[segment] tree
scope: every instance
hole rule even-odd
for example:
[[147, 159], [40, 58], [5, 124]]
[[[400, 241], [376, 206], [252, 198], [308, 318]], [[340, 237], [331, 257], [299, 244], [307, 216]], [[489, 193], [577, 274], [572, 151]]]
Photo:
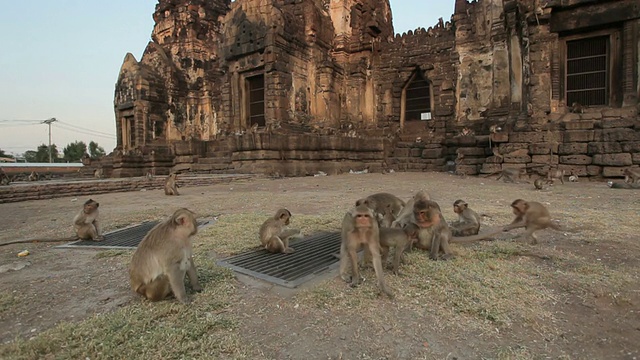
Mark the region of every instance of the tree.
[[94, 141], [90, 141], [89, 146], [89, 154], [92, 160], [93, 159], [98, 159], [106, 155], [106, 151], [95, 142]]
[[[27, 162], [49, 162], [49, 149], [48, 145], [42, 144], [37, 148], [37, 151], [30, 150], [25, 152], [24, 156]], [[52, 143], [51, 149], [52, 147], [52, 162], [56, 162], [58, 158], [58, 151], [56, 145]]]
[[0, 149], [0, 157], [10, 158], [14, 158], [14, 156], [6, 153], [4, 150]]
[[84, 142], [80, 141], [76, 141], [69, 144], [63, 149], [64, 156], [64, 160], [68, 162], [77, 162], [81, 160], [83, 156], [87, 151], [87, 146]]

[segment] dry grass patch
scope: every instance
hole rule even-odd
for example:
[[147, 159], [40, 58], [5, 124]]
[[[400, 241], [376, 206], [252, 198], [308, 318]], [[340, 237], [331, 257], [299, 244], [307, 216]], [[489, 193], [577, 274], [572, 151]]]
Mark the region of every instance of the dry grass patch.
[[0, 348], [0, 358], [7, 359], [71, 358], [111, 359], [116, 358], [199, 358], [204, 354], [213, 358], [231, 355], [235, 358], [250, 358], [238, 332], [237, 319], [226, 310], [236, 299], [233, 273], [214, 265], [212, 261], [199, 261], [199, 277], [205, 289], [201, 294], [189, 294], [194, 300], [188, 307], [173, 300], [153, 303], [137, 299], [130, 305], [111, 313], [97, 315], [77, 323], [64, 323], [29, 340], [19, 339]]
[[[194, 247], [201, 251], [213, 251], [219, 254], [230, 255], [240, 253], [247, 250], [261, 248], [258, 233], [259, 228], [266, 219], [274, 214], [262, 213], [231, 214], [220, 216], [217, 222], [212, 226], [206, 228], [199, 232], [194, 242]], [[290, 227], [300, 229], [305, 237], [318, 232], [327, 231], [338, 231], [341, 223], [341, 217], [337, 214], [324, 214], [322, 215], [295, 215], [292, 217]]]

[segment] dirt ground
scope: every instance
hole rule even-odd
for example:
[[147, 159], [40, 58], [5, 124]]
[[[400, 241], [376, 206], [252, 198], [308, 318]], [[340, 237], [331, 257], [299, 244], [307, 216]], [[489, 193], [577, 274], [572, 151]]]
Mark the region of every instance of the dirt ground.
[[[355, 200], [375, 192], [389, 191], [406, 200], [418, 190], [427, 190], [440, 205], [447, 220], [455, 219], [450, 205], [459, 197], [484, 216], [487, 226], [501, 225], [511, 221], [509, 205], [516, 197], [544, 202], [565, 231], [542, 230], [538, 246], [505, 239], [474, 245], [454, 246], [463, 255], [443, 265], [429, 263], [424, 253], [412, 253], [404, 277], [388, 275], [394, 288], [410, 289], [391, 300], [375, 296], [372, 284], [358, 295], [359, 307], [350, 303], [357, 294], [332, 273], [296, 292], [243, 278], [235, 284], [238, 300], [226, 310], [238, 317], [240, 337], [252, 348], [250, 358], [295, 359], [468, 359], [491, 358], [526, 359], [558, 358], [567, 359], [640, 359], [640, 191], [609, 189], [604, 182], [581, 182], [555, 185], [537, 192], [531, 184], [508, 184], [485, 178], [471, 177], [463, 179], [446, 173], [397, 173], [389, 174], [347, 174], [338, 176], [245, 180], [228, 184], [183, 188], [179, 197], [166, 197], [160, 190], [95, 195], [92, 199], [99, 201], [103, 226], [108, 231], [145, 220], [160, 219], [179, 207], [187, 207], [202, 216], [220, 215], [220, 219], [240, 214], [269, 213], [284, 205], [295, 215], [325, 215], [339, 219]], [[54, 244], [41, 243], [0, 246], [0, 341], [6, 345], [15, 339], [33, 338], [61, 323], [73, 323], [141, 302], [129, 289], [125, 262], [119, 252], [79, 249], [56, 249]], [[70, 220], [85, 199], [68, 198], [0, 204], [0, 243], [23, 238], [71, 236]], [[525, 291], [532, 290], [541, 294], [531, 306], [510, 286], [492, 309], [505, 309], [488, 314], [454, 304], [449, 311], [432, 302], [456, 301], [455, 281], [476, 281], [478, 288], [464, 297], [478, 297], [500, 286], [483, 274], [495, 270], [516, 272], [526, 269], [526, 277], [510, 279]], [[540, 256], [521, 256], [513, 252], [506, 254], [499, 243], [514, 244]], [[523, 317], [507, 316], [514, 308], [523, 309]], [[422, 292], [426, 288], [443, 289], [441, 294]], [[21, 250], [29, 250], [29, 257], [16, 257]], [[526, 308], [540, 313], [527, 315]]]

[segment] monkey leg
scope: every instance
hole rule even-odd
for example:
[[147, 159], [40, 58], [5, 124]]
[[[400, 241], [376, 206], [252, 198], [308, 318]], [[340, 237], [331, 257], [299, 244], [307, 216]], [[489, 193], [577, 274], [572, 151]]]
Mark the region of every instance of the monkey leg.
[[383, 273], [379, 242], [375, 241], [369, 241], [368, 247], [372, 254], [373, 258], [373, 263], [374, 269], [378, 282], [379, 289], [387, 295], [388, 297], [393, 298], [394, 296], [392, 292], [388, 289], [384, 280]]
[[188, 303], [184, 281], [185, 275], [185, 271], [180, 269], [180, 263], [174, 263], [176, 264], [171, 264], [168, 270], [168, 277], [172, 292], [179, 301], [184, 304]]
[[142, 286], [137, 291], [146, 298], [151, 301], [159, 301], [165, 299], [171, 293], [171, 289], [169, 279], [165, 275], [161, 275], [153, 280], [149, 283]]
[[430, 256], [429, 254], [430, 259], [434, 260], [438, 260], [439, 256], [439, 253], [441, 245], [441, 240], [439, 235], [437, 234], [433, 234], [432, 237], [430, 251]]
[[187, 274], [189, 278], [191, 286], [194, 291], [198, 292], [202, 291], [202, 288], [198, 281], [197, 272], [193, 259], [190, 259], [190, 266], [188, 270], [187, 269]]
[[364, 268], [366, 268], [370, 265], [368, 264], [372, 264], [372, 255], [368, 247], [364, 247], [364, 253], [362, 261], [360, 265]]
[[358, 286], [361, 282], [362, 280], [359, 272], [358, 265], [357, 252], [355, 247], [349, 246], [348, 250], [348, 254], [351, 264], [352, 268], [351, 285], [353, 287]]
[[282, 240], [277, 236], [274, 236], [270, 238], [265, 246], [265, 249], [270, 252], [275, 253], [290, 253], [294, 252], [294, 250], [290, 248], [288, 248]]
[[286, 253], [292, 253], [295, 251], [294, 249], [289, 247], [289, 242], [291, 238], [296, 236], [300, 234], [300, 230], [298, 229], [289, 229], [282, 231], [282, 232], [279, 237], [282, 241], [284, 248], [283, 252]]
[[349, 265], [350, 258], [349, 257], [347, 248], [344, 242], [341, 244], [340, 255], [340, 268], [339, 272], [341, 277], [345, 282], [350, 282], [352, 277], [347, 274]]
[[102, 237], [99, 237], [96, 229], [94, 225], [90, 224], [86, 225], [86, 224], [78, 228], [77, 233], [78, 238], [85, 240], [90, 240], [97, 241], [102, 240]]
[[449, 236], [447, 231], [447, 234], [443, 235], [444, 234], [437, 234], [434, 236], [439, 238], [440, 246], [440, 251], [441, 249], [443, 253], [444, 254], [438, 258], [442, 260], [447, 260], [451, 259], [455, 257], [453, 252], [451, 249], [449, 244], [450, 240], [450, 236]]
[[381, 262], [383, 266], [387, 264], [388, 255], [390, 250], [390, 248], [386, 246], [381, 246], [380, 248], [381, 258]]
[[537, 238], [534, 233], [539, 229], [536, 227], [528, 227], [525, 232], [522, 236], [525, 240], [529, 240], [530, 244], [535, 245], [537, 244]]

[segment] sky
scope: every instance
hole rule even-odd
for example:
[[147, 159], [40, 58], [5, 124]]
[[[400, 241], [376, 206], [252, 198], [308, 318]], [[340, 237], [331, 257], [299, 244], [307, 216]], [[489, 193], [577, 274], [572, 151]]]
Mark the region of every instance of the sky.
[[[150, 38], [154, 23], [152, 17], [157, 0], [33, 0], [4, 2], [0, 15], [0, 100], [0, 148], [8, 153], [19, 154], [43, 144], [48, 144], [48, 126], [40, 122], [52, 118], [58, 119], [51, 127], [52, 141], [60, 150], [73, 141], [96, 142], [109, 153], [115, 146], [115, 118], [113, 106], [114, 87], [125, 55], [130, 52], [139, 60]], [[427, 28], [436, 24], [440, 16], [447, 22], [453, 12], [454, 0], [391, 0], [395, 33], [401, 33], [421, 27]]]

